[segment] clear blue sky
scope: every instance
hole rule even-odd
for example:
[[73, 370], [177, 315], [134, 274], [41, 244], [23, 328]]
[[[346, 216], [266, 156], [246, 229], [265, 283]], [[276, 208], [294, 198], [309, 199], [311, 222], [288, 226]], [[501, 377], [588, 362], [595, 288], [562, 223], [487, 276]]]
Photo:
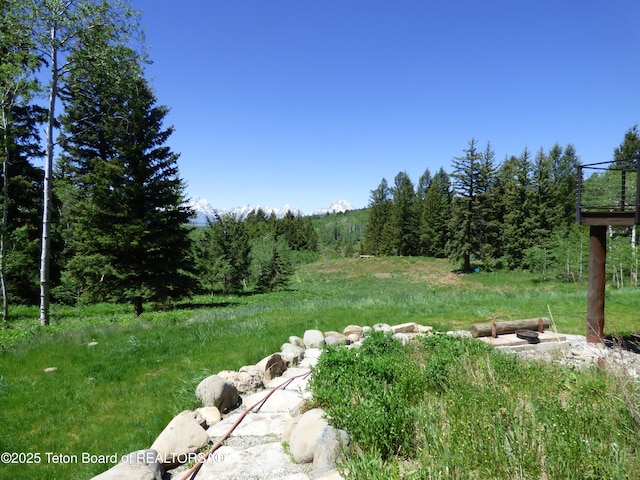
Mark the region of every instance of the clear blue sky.
[[190, 197], [205, 197], [218, 209], [250, 204], [279, 208], [288, 202], [308, 212], [327, 206], [336, 198], [348, 199], [357, 209], [367, 206], [371, 194], [384, 176], [391, 185], [397, 172], [406, 171], [416, 185], [425, 169], [451, 171], [451, 158], [460, 156], [473, 136], [483, 149], [489, 140], [500, 162], [508, 155], [572, 143], [583, 163], [610, 160], [626, 131], [640, 120], [640, 3], [636, 0], [472, 0], [387, 0], [183, 0], [132, 0], [133, 7], [141, 10], [152, 64], [146, 69], [160, 103], [171, 108], [168, 120], [177, 129], [168, 144], [181, 155], [179, 166]]

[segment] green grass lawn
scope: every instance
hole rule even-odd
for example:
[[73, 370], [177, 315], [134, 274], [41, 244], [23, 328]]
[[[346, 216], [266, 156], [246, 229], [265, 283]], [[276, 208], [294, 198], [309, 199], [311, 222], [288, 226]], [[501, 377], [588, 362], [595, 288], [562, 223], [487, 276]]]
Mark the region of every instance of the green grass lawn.
[[[73, 307], [53, 306], [51, 326], [37, 327], [37, 308], [20, 307], [11, 310], [12, 320], [0, 335], [0, 451], [41, 453], [40, 464], [0, 464], [0, 478], [86, 479], [108, 468], [109, 464], [54, 464], [47, 461], [46, 452], [81, 456], [84, 451], [96, 455], [120, 455], [149, 446], [171, 418], [180, 411], [196, 407], [195, 387], [202, 378], [224, 369], [238, 369], [280, 349], [290, 335], [302, 335], [306, 329], [341, 330], [348, 324], [370, 325], [380, 322], [392, 324], [413, 321], [442, 330], [469, 328], [472, 323], [498, 319], [518, 319], [552, 315], [559, 332], [585, 334], [586, 285], [581, 283], [538, 282], [535, 275], [521, 272], [483, 272], [471, 275], [457, 275], [446, 261], [421, 258], [370, 258], [331, 260], [299, 266], [288, 291], [257, 295], [198, 297], [171, 310], [149, 307], [143, 317], [133, 319], [130, 305], [104, 305]], [[624, 333], [640, 330], [640, 312], [637, 289], [607, 290], [606, 331]], [[58, 367], [54, 373], [44, 373], [47, 367]]]

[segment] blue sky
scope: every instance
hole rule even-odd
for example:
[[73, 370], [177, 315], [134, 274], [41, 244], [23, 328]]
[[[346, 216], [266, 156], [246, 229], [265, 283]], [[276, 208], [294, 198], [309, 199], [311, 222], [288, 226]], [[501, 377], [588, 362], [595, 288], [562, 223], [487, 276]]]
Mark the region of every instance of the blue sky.
[[477, 139], [482, 150], [489, 140], [500, 162], [508, 155], [519, 155], [526, 146], [531, 152], [572, 143], [584, 164], [609, 160], [628, 129], [640, 122], [640, 3], [636, 0], [437, 1], [419, 0], [185, 0], [179, 4], [171, 0], [132, 0], [133, 7], [141, 10], [152, 64], [146, 70], [160, 103], [171, 108], [167, 121], [177, 129], [168, 144], [181, 155], [179, 166], [190, 197], [205, 197], [218, 209], [250, 204], [279, 208], [288, 202], [310, 213], [341, 197], [359, 208], [366, 207], [372, 191], [385, 177], [391, 185], [397, 172], [406, 171], [415, 184], [427, 168], [432, 174], [442, 167], [450, 173], [452, 157], [461, 156], [471, 138]]

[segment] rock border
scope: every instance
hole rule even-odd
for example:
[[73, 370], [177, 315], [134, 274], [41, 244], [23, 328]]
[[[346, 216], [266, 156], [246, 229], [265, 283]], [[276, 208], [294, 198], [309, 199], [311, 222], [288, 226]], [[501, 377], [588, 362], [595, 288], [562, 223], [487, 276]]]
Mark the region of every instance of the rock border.
[[[257, 402], [269, 392], [280, 387], [287, 378], [311, 372], [311, 368], [316, 364], [324, 345], [345, 345], [349, 348], [356, 347], [373, 331], [388, 332], [405, 344], [417, 336], [434, 334], [433, 328], [412, 322], [392, 326], [382, 323], [371, 326], [347, 325], [342, 332], [307, 329], [302, 337], [291, 336], [278, 352], [267, 356], [255, 365], [245, 366], [236, 371], [224, 370], [201, 381], [194, 392], [204, 405], [194, 411], [184, 411], [174, 417], [147, 450], [140, 450], [123, 457], [122, 461], [110, 469], [94, 477], [93, 480], [161, 480], [169, 478], [181, 479], [185, 472], [184, 464], [192, 464], [210, 448], [214, 437], [222, 435], [216, 426]], [[335, 468], [336, 461], [349, 441], [349, 433], [330, 427], [321, 409], [312, 409], [301, 414], [300, 409], [304, 401], [311, 398], [304, 381], [295, 388], [273, 393], [269, 402], [262, 407], [261, 416], [274, 415], [269, 420], [279, 426], [274, 431], [280, 447], [278, 454], [282, 461], [288, 455], [293, 462], [306, 465], [305, 473], [297, 471], [295, 475], [267, 477], [297, 480], [316, 478], [342, 478]], [[640, 355], [633, 355], [600, 345], [588, 344], [584, 336], [569, 335], [559, 348], [565, 354], [552, 356], [548, 350], [512, 351], [527, 358], [542, 359], [576, 367], [605, 364], [619, 364], [631, 378], [640, 379]], [[249, 447], [236, 440], [234, 445], [229, 447], [234, 452], [243, 448], [248, 452], [247, 456], [270, 455], [260, 450], [264, 441], [253, 437], [250, 430], [245, 434]], [[447, 334], [472, 337], [469, 331], [452, 331]], [[214, 477], [236, 479], [235, 475]], [[288, 451], [282, 445], [288, 445]]]

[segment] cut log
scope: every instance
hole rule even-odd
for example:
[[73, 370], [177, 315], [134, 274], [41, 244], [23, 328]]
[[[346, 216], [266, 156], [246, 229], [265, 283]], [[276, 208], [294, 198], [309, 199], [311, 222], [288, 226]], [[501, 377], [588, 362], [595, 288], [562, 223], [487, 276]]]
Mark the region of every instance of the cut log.
[[472, 336], [476, 338], [490, 336], [494, 337], [501, 334], [508, 334], [515, 333], [515, 331], [521, 329], [541, 332], [550, 327], [550, 322], [548, 318], [544, 317], [519, 320], [484, 323], [479, 323], [472, 325], [471, 330]]

